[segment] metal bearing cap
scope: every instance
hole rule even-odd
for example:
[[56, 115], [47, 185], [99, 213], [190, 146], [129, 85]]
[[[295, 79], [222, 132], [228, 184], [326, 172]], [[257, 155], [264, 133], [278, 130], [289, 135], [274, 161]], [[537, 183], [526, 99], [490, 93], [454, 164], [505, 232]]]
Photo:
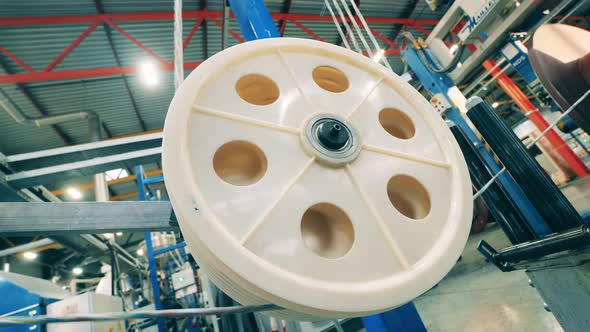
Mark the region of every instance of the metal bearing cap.
[[325, 113], [321, 113], [314, 115], [305, 122], [304, 128], [301, 132], [301, 137], [302, 143], [306, 151], [310, 154], [317, 157], [318, 161], [334, 167], [342, 166], [355, 160], [359, 155], [361, 148], [360, 135], [353, 125], [338, 115]]

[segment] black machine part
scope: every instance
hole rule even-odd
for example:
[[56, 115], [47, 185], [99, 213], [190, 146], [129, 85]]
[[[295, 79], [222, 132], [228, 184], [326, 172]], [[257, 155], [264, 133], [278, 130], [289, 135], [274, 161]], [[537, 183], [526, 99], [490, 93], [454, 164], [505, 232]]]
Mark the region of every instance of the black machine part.
[[[504, 188], [499, 182], [496, 182], [481, 195], [484, 200], [490, 209], [489, 210], [493, 217], [500, 226], [512, 244], [522, 243], [537, 238], [536, 234], [531, 229], [525, 218], [509, 197]], [[450, 129], [458, 143], [466, 160], [469, 169], [471, 180], [477, 190], [481, 189], [493, 176], [492, 170], [487, 166], [479, 154], [475, 146], [471, 142], [460, 127], [452, 125]]]
[[[562, 232], [549, 235], [541, 239], [526, 242], [502, 249], [498, 251], [484, 241], [480, 242], [478, 249], [481, 253], [504, 272], [512, 271], [518, 269], [519, 263], [526, 261], [532, 261], [539, 260], [545, 257], [574, 250], [578, 250], [587, 249], [590, 245], [590, 225], [584, 223], [584, 225]], [[527, 267], [521, 264], [522, 267]]]
[[510, 174], [526, 194], [531, 202], [541, 215], [553, 232], [560, 232], [585, 224], [579, 214], [534, 158], [529, 154], [527, 149], [510, 128], [506, 126], [493, 107], [488, 102], [476, 97], [469, 100], [467, 115], [496, 154]]

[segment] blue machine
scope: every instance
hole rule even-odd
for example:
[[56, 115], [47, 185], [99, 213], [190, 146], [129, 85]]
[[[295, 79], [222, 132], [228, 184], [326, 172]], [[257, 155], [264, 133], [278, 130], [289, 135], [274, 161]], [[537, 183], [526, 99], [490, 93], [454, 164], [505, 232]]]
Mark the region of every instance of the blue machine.
[[[0, 294], [4, 300], [0, 301], [0, 316], [37, 316], [46, 314], [46, 306], [51, 303], [61, 300], [67, 295], [56, 286], [45, 280], [35, 278], [12, 273], [0, 272]], [[13, 326], [0, 328], [0, 332], [26, 332], [35, 331], [40, 332], [45, 330], [43, 325], [17, 325]]]
[[[500, 172], [501, 167], [496, 162], [492, 153], [488, 151], [483, 143], [469, 125], [454, 102], [450, 93], [458, 91], [458, 89], [447, 75], [443, 73], [436, 73], [429, 70], [427, 66], [423, 63], [415, 48], [409, 47], [403, 52], [403, 57], [418, 79], [431, 94], [441, 96], [447, 100], [449, 107], [444, 114], [447, 119], [453, 121], [457, 126], [461, 127], [473, 144], [478, 150], [486, 163], [494, 173]], [[551, 233], [550, 229], [521, 189], [508, 174], [502, 174], [498, 180], [506, 189], [515, 203], [523, 213], [537, 234], [543, 235], [547, 235]], [[433, 62], [430, 64], [438, 66], [433, 59], [429, 57], [426, 51], [426, 60]]]

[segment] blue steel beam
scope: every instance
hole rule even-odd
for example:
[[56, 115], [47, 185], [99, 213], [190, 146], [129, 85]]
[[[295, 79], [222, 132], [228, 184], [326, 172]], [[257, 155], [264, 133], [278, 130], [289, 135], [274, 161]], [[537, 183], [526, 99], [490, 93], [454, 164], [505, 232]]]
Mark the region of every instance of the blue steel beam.
[[235, 17], [239, 24], [240, 28], [245, 40], [249, 41], [259, 39], [281, 37], [276, 27], [267, 8], [262, 0], [229, 0], [230, 5]]
[[[153, 292], [153, 297], [154, 305], [156, 310], [162, 310], [163, 306], [160, 297], [160, 289], [159, 282], [157, 274], [157, 268], [154, 255], [153, 253], [154, 251], [151, 239], [151, 233], [149, 232], [144, 233], [144, 237], [146, 245], [146, 254], [148, 259], [148, 263], [151, 283]], [[166, 332], [166, 327], [165, 320], [162, 318], [157, 319], [158, 332]]]
[[181, 242], [174, 245], [167, 247], [159, 249], [157, 249], [153, 251], [153, 255], [156, 256], [172, 251], [186, 247], [186, 242]]
[[[146, 246], [146, 253], [149, 269], [150, 280], [153, 292], [153, 297], [154, 305], [156, 310], [162, 310], [163, 306], [160, 297], [160, 289], [153, 246], [150, 232], [146, 232], [144, 235]], [[142, 166], [135, 166], [136, 181], [138, 189], [138, 196], [139, 200], [144, 201], [147, 199], [145, 177]], [[157, 320], [158, 332], [166, 332], [166, 324], [164, 318], [158, 318]]]

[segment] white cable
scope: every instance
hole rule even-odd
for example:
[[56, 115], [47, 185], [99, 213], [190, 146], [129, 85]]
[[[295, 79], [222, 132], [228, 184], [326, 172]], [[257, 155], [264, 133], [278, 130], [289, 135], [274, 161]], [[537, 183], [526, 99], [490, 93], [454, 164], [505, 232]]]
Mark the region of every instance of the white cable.
[[[374, 36], [371, 33], [369, 27], [355, 2], [353, 0], [349, 0], [349, 1], [355, 12], [360, 21], [368, 35], [373, 45], [377, 50], [381, 48], [380, 47]], [[354, 16], [353, 18], [351, 13], [351, 19], [354, 20]]]
[[135, 319], [170, 318], [190, 317], [210, 315], [219, 315], [254, 312], [263, 311], [280, 310], [280, 308], [271, 304], [263, 305], [239, 306], [207, 308], [173, 309], [161, 310], [149, 310], [122, 312], [89, 313], [69, 314], [62, 316], [47, 316], [43, 315], [37, 316], [18, 316], [4, 317], [0, 318], [0, 327], [8, 326], [41, 324], [92, 321], [109, 321]]
[[[570, 106], [566, 112], [565, 112], [548, 127], [536, 138], [530, 143], [525, 148], [529, 149], [534, 145], [542, 138], [551, 130], [565, 117], [571, 112], [590, 94], [590, 90], [589, 90], [579, 98], [574, 104]], [[484, 192], [507, 170], [504, 166], [502, 169], [487, 182], [473, 197], [473, 200], [477, 199]]]
[[347, 31], [347, 33], [351, 38], [353, 45], [358, 53], [362, 54], [362, 51], [359, 46], [356, 39], [352, 33], [352, 32], [346, 19], [337, 1], [338, 0], [332, 0], [335, 7], [338, 12], [343, 23]]
[[377, 52], [375, 56], [379, 56], [381, 58], [377, 59], [373, 58], [374, 61], [380, 62], [386, 66], [389, 70], [393, 71], [385, 55], [379, 55], [380, 51], [384, 53], [384, 49], [381, 48], [379, 44], [376, 40], [367, 23], [359, 9], [354, 0], [349, 0], [352, 6], [355, 11], [357, 16], [360, 20], [364, 28]]
[[182, 83], [184, 79], [184, 72], [183, 65], [184, 67], [183, 56], [183, 49], [182, 10], [182, 0], [174, 0], [174, 78], [175, 90], [177, 90]]
[[341, 28], [337, 18], [333, 11], [331, 6], [329, 2], [329, 0], [324, 0], [326, 6], [332, 17], [334, 24], [335, 24], [340, 36], [342, 41], [344, 44], [346, 48], [350, 50], [351, 48], [347, 40], [346, 39], [345, 35]]
[[[496, 79], [512, 66], [511, 64], [508, 64], [502, 68], [501, 69], [498, 73], [494, 74], [490, 79], [490, 80], [483, 84], [473, 95], [477, 96], [483, 90], [487, 88], [491, 83], [495, 82]], [[487, 72], [491, 74], [491, 73], [501, 65], [501, 63], [499, 62]]]
[[358, 53], [364, 54], [363, 53], [356, 39], [354, 31], [350, 28], [349, 21], [354, 25], [355, 29], [365, 48], [369, 56], [375, 61], [381, 63], [390, 70], [393, 71], [384, 54], [379, 55], [379, 52], [385, 52], [376, 40], [358, 7], [352, 0], [349, 0], [366, 32], [375, 48], [376, 53], [374, 52], [365, 39], [361, 29], [357, 23], [355, 18], [345, 2], [345, 0], [340, 0], [344, 5], [348, 18], [346, 18], [337, 0], [332, 0], [334, 5], [340, 16], [340, 18], [346, 29], [346, 34], [341, 28], [337, 18], [328, 0], [325, 0], [325, 4], [332, 17], [344, 45], [349, 49], [351, 48], [346, 36], [350, 38], [354, 47]]
[[356, 31], [365, 49], [368, 53], [369, 57], [373, 58], [374, 54], [371, 48], [368, 44], [364, 37], [364, 36], [359, 26], [356, 21], [355, 17], [352, 14], [346, 3], [346, 0], [340, 0], [343, 5], [344, 5], [344, 9], [346, 12]]
[[580, 97], [573, 105], [556, 120], [547, 128], [542, 132], [540, 136], [536, 138], [528, 145], [527, 144], [527, 149], [533, 146], [534, 145], [554, 127], [566, 116], [571, 112], [589, 95], [590, 95], [590, 90], [588, 90], [585, 94]]
[[338, 12], [343, 24], [344, 24], [346, 30], [346, 34], [350, 39], [354, 47], [358, 53], [362, 54], [362, 51], [353, 33], [349, 23], [344, 14], [337, 0], [332, 0], [335, 7]]
[[496, 174], [473, 196], [473, 200], [475, 200], [480, 196], [497, 180], [506, 170], [506, 168], [504, 167]]
[[557, 23], [558, 24], [560, 24], [565, 20], [575, 13], [575, 11], [579, 9], [585, 2], [586, 1], [581, 1], [581, 2], [560, 19]]

